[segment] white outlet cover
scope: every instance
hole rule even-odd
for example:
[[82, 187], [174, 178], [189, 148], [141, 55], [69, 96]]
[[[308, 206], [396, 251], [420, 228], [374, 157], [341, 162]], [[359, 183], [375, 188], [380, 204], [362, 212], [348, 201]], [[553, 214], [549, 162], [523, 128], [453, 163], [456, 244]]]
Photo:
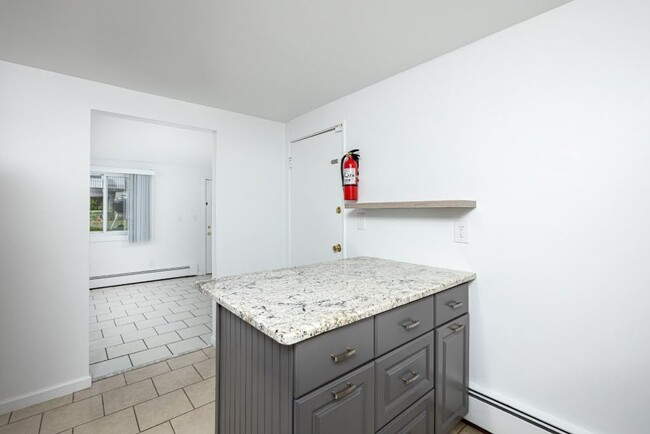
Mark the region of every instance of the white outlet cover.
[[356, 216], [357, 224], [357, 229], [360, 230], [366, 230], [366, 213], [364, 212], [360, 212], [358, 211]]
[[470, 226], [468, 217], [462, 217], [454, 220], [454, 242], [459, 243], [466, 243], [466, 244], [470, 242]]

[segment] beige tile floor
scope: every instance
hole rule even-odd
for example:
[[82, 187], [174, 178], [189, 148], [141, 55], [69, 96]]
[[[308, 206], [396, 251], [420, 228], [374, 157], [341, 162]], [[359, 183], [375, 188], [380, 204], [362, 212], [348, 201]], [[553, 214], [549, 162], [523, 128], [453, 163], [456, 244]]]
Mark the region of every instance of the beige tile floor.
[[488, 432], [475, 427], [471, 425], [467, 424], [463, 421], [456, 426], [456, 427], [451, 430], [449, 434], [488, 434]]
[[215, 366], [215, 349], [210, 347], [100, 380], [94, 382], [90, 388], [7, 414], [0, 416], [0, 434], [102, 434], [106, 433], [127, 434], [143, 433], [152, 434], [214, 434]]
[[[0, 416], [0, 434], [105, 434], [109, 433], [122, 434], [214, 434], [215, 398], [215, 348], [207, 348], [116, 375], [94, 382], [90, 388], [7, 414]], [[484, 432], [462, 422], [449, 434], [480, 434]]]
[[212, 332], [212, 302], [209, 296], [199, 292], [193, 285], [196, 281], [209, 279], [211, 275], [205, 275], [94, 289], [89, 293], [90, 361], [90, 373], [94, 380], [185, 353], [204, 348], [209, 346]]

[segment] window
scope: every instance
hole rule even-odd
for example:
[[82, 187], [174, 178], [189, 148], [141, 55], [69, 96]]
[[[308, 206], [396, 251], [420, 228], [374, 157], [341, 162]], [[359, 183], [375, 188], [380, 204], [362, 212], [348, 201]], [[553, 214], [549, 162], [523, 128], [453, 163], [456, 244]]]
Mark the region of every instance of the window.
[[125, 174], [103, 173], [92, 172], [90, 176], [90, 200], [89, 231], [95, 233], [125, 233], [128, 229], [128, 223], [126, 211], [127, 205], [127, 189], [128, 175]]
[[130, 243], [145, 243], [151, 240], [151, 192], [152, 178], [155, 172], [148, 170], [91, 166], [90, 175], [89, 208], [89, 230], [92, 235], [91, 241], [103, 241], [126, 240]]

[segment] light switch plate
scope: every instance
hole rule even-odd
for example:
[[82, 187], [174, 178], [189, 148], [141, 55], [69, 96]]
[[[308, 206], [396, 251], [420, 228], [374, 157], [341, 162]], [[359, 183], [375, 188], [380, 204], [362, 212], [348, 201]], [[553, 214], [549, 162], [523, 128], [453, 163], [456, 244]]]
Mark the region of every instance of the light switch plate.
[[360, 230], [366, 230], [366, 214], [365, 212], [357, 211], [356, 219], [357, 221], [357, 229]]
[[469, 217], [465, 216], [458, 219], [455, 219], [454, 224], [454, 242], [459, 243], [470, 243], [470, 232]]

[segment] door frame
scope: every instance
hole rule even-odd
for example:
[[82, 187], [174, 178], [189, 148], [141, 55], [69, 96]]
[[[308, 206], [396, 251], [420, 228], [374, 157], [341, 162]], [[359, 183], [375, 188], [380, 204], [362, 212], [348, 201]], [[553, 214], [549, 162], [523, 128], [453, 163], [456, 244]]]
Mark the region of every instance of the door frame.
[[[215, 253], [213, 248], [214, 242], [209, 244], [206, 232], [208, 224], [207, 217], [207, 207], [204, 207], [204, 212], [202, 218], [203, 225], [202, 228], [202, 235], [204, 240], [203, 259], [203, 274], [206, 274], [208, 269], [208, 249], [211, 249], [211, 262], [212, 273], [214, 270], [214, 255]], [[210, 199], [211, 209], [211, 220], [210, 224], [212, 231], [212, 237], [214, 237], [214, 222], [215, 218], [214, 205], [214, 185], [212, 185]], [[207, 181], [213, 182], [213, 177], [202, 177], [203, 189], [203, 195], [202, 197], [204, 203], [207, 196]]]
[[[341, 134], [341, 144], [340, 155], [343, 156], [347, 148], [347, 134], [346, 121], [343, 120], [339, 122], [311, 132], [288, 140], [286, 153], [287, 157], [285, 160], [286, 168], [285, 172], [287, 177], [286, 190], [286, 206], [285, 210], [286, 214], [286, 241], [284, 266], [292, 266], [292, 231], [291, 210], [292, 202], [291, 193], [292, 179], [291, 172], [292, 146], [297, 142], [308, 139], [315, 136], [339, 129], [338, 134]], [[342, 232], [341, 236], [342, 254], [343, 259], [347, 258], [346, 227], [346, 216], [348, 212], [344, 207], [345, 201], [342, 199]]]

